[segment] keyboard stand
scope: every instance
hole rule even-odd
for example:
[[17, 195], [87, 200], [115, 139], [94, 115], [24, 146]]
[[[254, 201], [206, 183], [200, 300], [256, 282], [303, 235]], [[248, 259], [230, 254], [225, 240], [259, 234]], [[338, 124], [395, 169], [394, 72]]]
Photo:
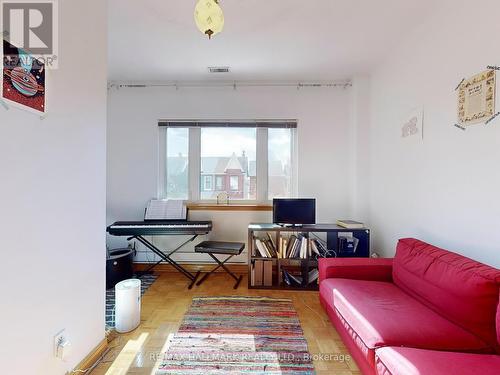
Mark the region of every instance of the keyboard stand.
[[161, 250], [141, 235], [136, 235], [128, 238], [127, 240], [129, 241], [134, 239], [137, 240], [161, 258], [156, 264], [152, 265], [145, 271], [142, 273], [148, 273], [157, 266], [161, 263], [165, 262], [171, 265], [178, 271], [191, 281], [190, 286], [189, 284], [188, 289], [191, 289], [196, 282], [200, 274], [199, 270], [195, 275], [187, 270], [178, 263], [173, 260], [170, 256], [178, 251], [187, 244], [195, 240], [198, 236], [198, 233], [184, 242], [173, 250], [167, 253]]

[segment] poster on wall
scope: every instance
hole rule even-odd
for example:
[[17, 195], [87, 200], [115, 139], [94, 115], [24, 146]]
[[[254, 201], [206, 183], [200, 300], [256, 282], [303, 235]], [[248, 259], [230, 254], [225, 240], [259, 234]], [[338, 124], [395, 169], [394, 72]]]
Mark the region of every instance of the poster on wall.
[[44, 63], [22, 50], [16, 47], [3, 39], [3, 62], [2, 85], [2, 97], [7, 103], [26, 110], [42, 115], [46, 114], [46, 97], [45, 82], [46, 76]]
[[460, 125], [467, 126], [485, 122], [495, 114], [495, 104], [496, 78], [494, 70], [487, 70], [472, 77], [462, 82], [459, 87], [458, 102], [458, 121]]
[[403, 122], [401, 129], [401, 138], [408, 140], [414, 141], [423, 140], [423, 112], [424, 114], [423, 108], [415, 108], [408, 113]]

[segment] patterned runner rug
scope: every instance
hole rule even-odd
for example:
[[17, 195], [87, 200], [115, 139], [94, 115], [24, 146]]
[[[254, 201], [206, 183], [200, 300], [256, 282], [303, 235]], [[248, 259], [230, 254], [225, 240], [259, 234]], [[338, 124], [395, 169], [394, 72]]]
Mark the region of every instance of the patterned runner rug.
[[262, 297], [199, 297], [194, 299], [178, 331], [170, 340], [165, 354], [156, 374], [262, 374], [315, 374], [312, 362], [298, 317], [291, 300]]

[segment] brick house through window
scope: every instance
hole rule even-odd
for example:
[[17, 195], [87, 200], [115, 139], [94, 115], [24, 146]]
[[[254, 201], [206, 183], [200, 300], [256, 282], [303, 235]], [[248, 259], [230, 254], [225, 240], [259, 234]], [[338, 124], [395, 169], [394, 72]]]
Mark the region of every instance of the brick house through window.
[[[248, 175], [248, 157], [244, 154], [238, 157], [234, 152], [231, 157], [201, 157], [201, 195], [202, 199], [216, 199], [217, 195], [222, 192], [227, 192], [230, 198], [235, 199], [244, 199], [249, 190]], [[249, 196], [252, 199], [256, 196]]]

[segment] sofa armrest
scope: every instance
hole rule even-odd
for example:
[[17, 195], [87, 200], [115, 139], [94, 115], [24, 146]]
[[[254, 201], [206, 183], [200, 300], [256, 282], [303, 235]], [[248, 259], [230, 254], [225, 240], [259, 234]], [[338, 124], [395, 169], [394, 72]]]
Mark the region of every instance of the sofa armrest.
[[392, 281], [392, 270], [393, 258], [321, 258], [319, 261], [319, 282], [329, 278], [340, 278], [379, 281]]

